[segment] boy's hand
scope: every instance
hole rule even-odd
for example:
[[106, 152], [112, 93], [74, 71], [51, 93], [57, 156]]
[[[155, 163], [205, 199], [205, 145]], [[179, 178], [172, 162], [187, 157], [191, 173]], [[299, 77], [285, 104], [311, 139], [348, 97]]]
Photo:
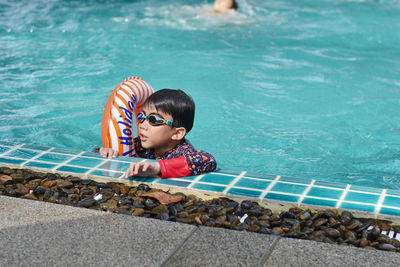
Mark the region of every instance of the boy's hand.
[[137, 162], [135, 163], [131, 163], [125, 174], [125, 178], [132, 177], [130, 176], [149, 177], [155, 177], [160, 175], [161, 174], [161, 170], [160, 166], [158, 162]]
[[116, 150], [111, 149], [113, 148], [107, 148], [101, 147], [99, 151], [100, 155], [104, 157], [108, 157], [109, 159], [114, 158], [116, 158], [118, 155], [118, 151]]

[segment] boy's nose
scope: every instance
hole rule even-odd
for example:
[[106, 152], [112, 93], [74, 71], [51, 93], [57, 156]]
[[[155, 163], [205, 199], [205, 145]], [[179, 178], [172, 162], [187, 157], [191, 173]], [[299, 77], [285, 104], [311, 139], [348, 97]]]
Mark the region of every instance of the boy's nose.
[[146, 130], [148, 126], [148, 122], [149, 121], [145, 120], [143, 122], [139, 124], [139, 129], [141, 129]]

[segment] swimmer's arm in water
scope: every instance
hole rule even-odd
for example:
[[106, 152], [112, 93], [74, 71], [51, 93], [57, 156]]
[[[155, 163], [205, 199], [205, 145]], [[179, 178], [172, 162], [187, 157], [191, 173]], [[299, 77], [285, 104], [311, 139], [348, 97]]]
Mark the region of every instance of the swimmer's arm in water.
[[107, 148], [101, 147], [103, 148], [100, 148], [99, 152], [101, 156], [106, 157], [110, 159], [115, 158], [118, 156], [118, 151], [116, 150], [111, 149], [113, 148]]

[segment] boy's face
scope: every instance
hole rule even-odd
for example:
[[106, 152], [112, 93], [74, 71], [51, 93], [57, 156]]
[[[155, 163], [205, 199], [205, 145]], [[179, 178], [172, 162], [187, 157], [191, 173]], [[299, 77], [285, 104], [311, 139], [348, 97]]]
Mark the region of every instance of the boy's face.
[[[154, 126], [150, 124], [148, 120], [144, 120], [143, 122], [139, 124], [139, 135], [141, 142], [143, 148], [147, 149], [164, 150], [168, 151], [173, 141], [172, 137], [176, 132], [176, 128], [163, 124]], [[142, 109], [146, 116], [152, 115], [156, 115], [166, 120], [174, 121], [171, 115], [157, 110], [152, 106], [146, 106]]]

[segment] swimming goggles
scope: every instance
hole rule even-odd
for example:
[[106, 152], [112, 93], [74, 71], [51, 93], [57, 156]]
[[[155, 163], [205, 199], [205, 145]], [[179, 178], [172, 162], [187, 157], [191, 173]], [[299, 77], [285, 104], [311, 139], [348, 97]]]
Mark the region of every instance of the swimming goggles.
[[141, 123], [143, 123], [145, 119], [146, 121], [147, 119], [150, 124], [150, 125], [155, 126], [166, 125], [174, 127], [180, 127], [178, 124], [172, 121], [168, 120], [166, 120], [161, 116], [157, 114], [151, 114], [147, 116], [146, 116], [144, 112], [142, 110], [137, 116], [138, 121]]

